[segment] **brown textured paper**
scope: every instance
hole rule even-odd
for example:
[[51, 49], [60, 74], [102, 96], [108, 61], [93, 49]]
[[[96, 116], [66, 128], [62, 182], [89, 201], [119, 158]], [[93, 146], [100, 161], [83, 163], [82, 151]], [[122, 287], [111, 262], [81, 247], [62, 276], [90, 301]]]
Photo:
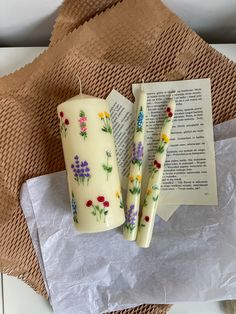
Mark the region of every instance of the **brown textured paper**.
[[[0, 244], [1, 270], [19, 276], [33, 287], [37, 292], [46, 295], [42, 277], [23, 214], [19, 204], [19, 191], [22, 184], [28, 178], [64, 169], [64, 165], [56, 112], [56, 108], [58, 104], [79, 93], [78, 73], [82, 79], [84, 93], [105, 98], [113, 87], [132, 101], [131, 84], [139, 81], [143, 78], [146, 82], [210, 77], [212, 84], [213, 119], [215, 124], [235, 117], [236, 86], [235, 65], [207, 44], [164, 6], [159, 0], [125, 0], [90, 20], [60, 40], [60, 24], [65, 30], [63, 37], [82, 21], [102, 10], [102, 8], [97, 11], [93, 5], [89, 5], [89, 10], [80, 15], [84, 17], [70, 28], [68, 21], [76, 21], [78, 10], [85, 11], [85, 1], [77, 1], [76, 9], [73, 1], [67, 1], [60, 13], [65, 13], [61, 25], [57, 19], [58, 38], [54, 32], [53, 45], [31, 64], [16, 72], [0, 79], [0, 126], [1, 130], [0, 205], [0, 229], [1, 235]], [[103, 8], [116, 2], [104, 1]], [[152, 311], [147, 309], [147, 313], [154, 313], [158, 311], [158, 307]]]

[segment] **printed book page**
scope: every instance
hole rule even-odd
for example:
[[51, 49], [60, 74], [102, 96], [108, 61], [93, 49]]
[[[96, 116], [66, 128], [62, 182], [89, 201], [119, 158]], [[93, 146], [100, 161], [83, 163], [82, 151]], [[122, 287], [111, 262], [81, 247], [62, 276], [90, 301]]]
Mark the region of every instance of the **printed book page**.
[[[144, 192], [149, 176], [149, 171], [154, 158], [155, 151], [158, 144], [161, 129], [164, 117], [164, 111], [171, 93], [175, 90], [176, 110], [173, 126], [170, 144], [167, 155], [161, 190], [160, 201], [160, 205], [178, 205], [182, 204], [189, 205], [217, 205], [217, 197], [215, 159], [211, 102], [210, 79], [197, 79], [199, 80], [175, 81], [152, 83], [144, 83], [144, 90], [148, 93], [147, 104], [147, 114], [145, 156], [143, 171], [143, 184], [142, 189]], [[117, 156], [122, 182], [122, 186], [125, 188], [129, 171], [134, 128], [135, 106], [119, 93], [113, 90], [108, 97], [108, 101], [110, 105], [114, 134], [117, 150]], [[137, 100], [140, 88], [140, 84], [133, 84], [133, 92]]]

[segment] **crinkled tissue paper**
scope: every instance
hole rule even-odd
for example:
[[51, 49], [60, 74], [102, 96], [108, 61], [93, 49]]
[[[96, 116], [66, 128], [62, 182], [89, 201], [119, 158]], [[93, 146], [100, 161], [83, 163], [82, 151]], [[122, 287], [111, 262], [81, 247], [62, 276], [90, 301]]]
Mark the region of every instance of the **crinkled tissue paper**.
[[122, 309], [145, 303], [173, 303], [187, 301], [208, 301], [232, 299], [236, 298], [236, 270], [235, 266], [236, 254], [236, 169], [235, 165], [236, 147], [236, 119], [222, 123], [214, 127], [219, 206], [180, 206], [167, 223], [157, 217], [150, 249], [141, 249], [133, 242], [124, 241], [121, 228], [97, 234], [79, 234], [73, 226], [65, 171], [42, 176], [28, 180], [23, 186], [21, 192], [21, 203], [29, 228], [51, 303], [55, 314], [93, 314]]

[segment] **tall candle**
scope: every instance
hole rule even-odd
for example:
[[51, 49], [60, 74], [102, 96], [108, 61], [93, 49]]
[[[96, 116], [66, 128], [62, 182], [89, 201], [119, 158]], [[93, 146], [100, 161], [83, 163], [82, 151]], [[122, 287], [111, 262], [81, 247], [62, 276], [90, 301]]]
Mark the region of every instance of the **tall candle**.
[[141, 89], [136, 112], [136, 115], [134, 137], [132, 153], [132, 157], [129, 176], [128, 183], [127, 193], [126, 210], [126, 221], [125, 221], [123, 234], [125, 239], [132, 241], [136, 240], [137, 231], [138, 227], [138, 223], [140, 200], [141, 187], [142, 173], [143, 153], [144, 145], [145, 121], [146, 116], [147, 96], [146, 92]]
[[161, 132], [160, 139], [158, 146], [156, 150], [155, 158], [153, 162], [152, 168], [144, 203], [142, 210], [142, 214], [140, 218], [138, 231], [137, 236], [137, 242], [138, 246], [146, 248], [150, 246], [153, 230], [155, 219], [156, 212], [159, 200], [162, 179], [166, 157], [167, 149], [169, 144], [172, 127], [176, 104], [174, 98], [171, 97], [166, 109], [166, 114]]
[[78, 231], [87, 233], [105, 231], [120, 226], [125, 220], [123, 203], [121, 193], [121, 189], [116, 158], [115, 147], [110, 115], [107, 102], [102, 99], [82, 94], [80, 94], [59, 105], [57, 109], [60, 122], [60, 130], [66, 168], [72, 215], [75, 227]]

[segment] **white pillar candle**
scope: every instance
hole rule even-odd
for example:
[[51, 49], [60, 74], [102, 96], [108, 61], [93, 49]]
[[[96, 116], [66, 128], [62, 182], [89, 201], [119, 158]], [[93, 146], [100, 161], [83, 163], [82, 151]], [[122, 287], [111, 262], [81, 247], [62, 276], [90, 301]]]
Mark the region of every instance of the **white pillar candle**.
[[105, 231], [120, 226], [125, 221], [123, 204], [117, 163], [110, 115], [107, 102], [102, 99], [80, 94], [59, 105], [57, 109], [60, 122], [60, 130], [66, 167], [72, 214], [75, 227], [78, 231], [87, 233]]
[[146, 248], [150, 246], [153, 230], [155, 219], [156, 212], [158, 204], [161, 186], [162, 178], [164, 170], [164, 166], [166, 158], [167, 149], [169, 144], [172, 127], [176, 104], [174, 98], [171, 98], [167, 106], [166, 110], [166, 114], [161, 132], [159, 144], [157, 148], [149, 180], [144, 203], [142, 210], [142, 214], [140, 218], [138, 231], [137, 236], [137, 242], [138, 246]]
[[138, 225], [139, 212], [140, 200], [141, 187], [142, 173], [143, 155], [144, 143], [145, 123], [147, 100], [147, 93], [141, 89], [139, 96], [138, 105], [137, 105], [135, 125], [134, 137], [132, 153], [132, 157], [128, 182], [127, 194], [126, 207], [126, 221], [125, 221], [123, 234], [125, 239], [132, 241], [136, 240]]

